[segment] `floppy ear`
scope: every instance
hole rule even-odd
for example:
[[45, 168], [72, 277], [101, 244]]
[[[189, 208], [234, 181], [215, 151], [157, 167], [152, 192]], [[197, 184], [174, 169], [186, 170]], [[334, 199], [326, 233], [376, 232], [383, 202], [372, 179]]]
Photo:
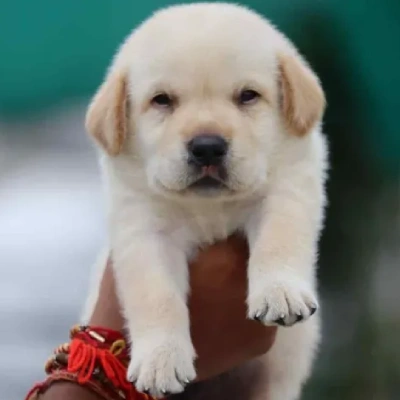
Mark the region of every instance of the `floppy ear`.
[[103, 83], [94, 97], [87, 111], [85, 125], [88, 132], [103, 148], [109, 154], [115, 156], [120, 152], [127, 134], [127, 115], [128, 99], [126, 74], [111, 72]]
[[289, 55], [278, 55], [281, 92], [281, 102], [282, 112], [289, 132], [300, 137], [306, 135], [322, 117], [326, 105], [324, 93], [318, 79], [314, 74], [299, 58]]

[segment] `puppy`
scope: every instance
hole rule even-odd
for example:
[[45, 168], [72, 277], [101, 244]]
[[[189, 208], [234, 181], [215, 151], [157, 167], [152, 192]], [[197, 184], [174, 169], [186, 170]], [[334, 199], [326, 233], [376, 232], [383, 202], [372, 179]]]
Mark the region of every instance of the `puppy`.
[[87, 130], [102, 150], [102, 165], [108, 192], [110, 245], [113, 257], [117, 287], [132, 344], [127, 379], [135, 383], [137, 389], [158, 397], [182, 391], [195, 377], [194, 360], [196, 356], [190, 337], [190, 323], [186, 301], [189, 290], [188, 261], [200, 247], [225, 238], [238, 230], [247, 237], [250, 250], [248, 269], [248, 317], [267, 325], [280, 325], [276, 342], [263, 360], [267, 373], [266, 385], [259, 398], [273, 400], [293, 400], [299, 397], [302, 385], [308, 376], [319, 340], [319, 317], [314, 314], [318, 306], [315, 270], [318, 240], [322, 225], [325, 201], [324, 188], [327, 159], [326, 143], [320, 128], [325, 105], [324, 93], [316, 76], [291, 43], [264, 18], [241, 6], [219, 3], [200, 3], [170, 7], [157, 12], [134, 31], [122, 45], [89, 108], [86, 121]]

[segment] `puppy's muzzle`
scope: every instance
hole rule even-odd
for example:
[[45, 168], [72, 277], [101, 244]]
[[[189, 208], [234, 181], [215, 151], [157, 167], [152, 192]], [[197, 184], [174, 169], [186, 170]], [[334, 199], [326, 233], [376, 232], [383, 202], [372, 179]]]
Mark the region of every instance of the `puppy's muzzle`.
[[218, 135], [210, 134], [203, 134], [195, 137], [187, 144], [188, 154], [188, 162], [199, 167], [220, 167], [224, 162], [228, 149], [228, 143], [224, 138]]
[[221, 189], [225, 187], [225, 181], [227, 177], [226, 164], [225, 162], [228, 151], [228, 142], [221, 136], [213, 134], [200, 134], [195, 137], [187, 144], [188, 158], [188, 163], [191, 168], [193, 181], [190, 187], [195, 190], [202, 189]]

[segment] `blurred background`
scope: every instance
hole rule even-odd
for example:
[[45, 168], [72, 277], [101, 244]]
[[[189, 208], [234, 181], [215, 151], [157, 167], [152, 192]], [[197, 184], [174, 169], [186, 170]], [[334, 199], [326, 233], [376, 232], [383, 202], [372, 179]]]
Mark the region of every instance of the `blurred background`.
[[[0, 11], [0, 366], [0, 400], [22, 400], [32, 382], [43, 378], [43, 364], [54, 347], [67, 339], [68, 329], [79, 317], [87, 289], [91, 266], [105, 238], [103, 203], [95, 153], [84, 133], [83, 118], [89, 97], [100, 83], [114, 51], [128, 32], [152, 11], [170, 2], [159, 0], [110, 0], [60, 1], [2, 0]], [[330, 202], [325, 230], [321, 243], [320, 281], [324, 315], [324, 341], [313, 377], [302, 399], [385, 400], [400, 399], [400, 128], [400, 2], [396, 0], [375, 1], [355, 0], [248, 0], [247, 4], [267, 16], [292, 39], [311, 63], [323, 82], [329, 104], [325, 120], [325, 129], [330, 141], [332, 170], [328, 187]]]

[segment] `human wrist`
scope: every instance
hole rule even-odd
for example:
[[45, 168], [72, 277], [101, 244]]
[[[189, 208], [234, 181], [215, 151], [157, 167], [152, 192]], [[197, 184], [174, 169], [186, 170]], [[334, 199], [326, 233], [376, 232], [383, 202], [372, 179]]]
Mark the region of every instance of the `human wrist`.
[[[97, 395], [89, 399], [115, 400], [119, 399], [132, 400], [149, 399], [135, 390], [134, 386], [125, 380], [127, 364], [129, 360], [127, 344], [123, 335], [119, 332], [108, 328], [89, 326], [74, 326], [70, 332], [70, 342], [62, 344], [55, 349], [53, 354], [46, 363], [45, 368], [47, 378], [43, 381], [34, 385], [27, 395], [26, 400], [42, 400], [42, 396], [50, 390], [50, 398], [58, 397], [57, 392], [68, 398], [78, 390], [70, 385], [61, 389], [50, 389], [62, 382], [67, 382], [84, 387]], [[87, 400], [87, 394], [83, 398]], [[75, 395], [71, 398], [76, 399]]]

